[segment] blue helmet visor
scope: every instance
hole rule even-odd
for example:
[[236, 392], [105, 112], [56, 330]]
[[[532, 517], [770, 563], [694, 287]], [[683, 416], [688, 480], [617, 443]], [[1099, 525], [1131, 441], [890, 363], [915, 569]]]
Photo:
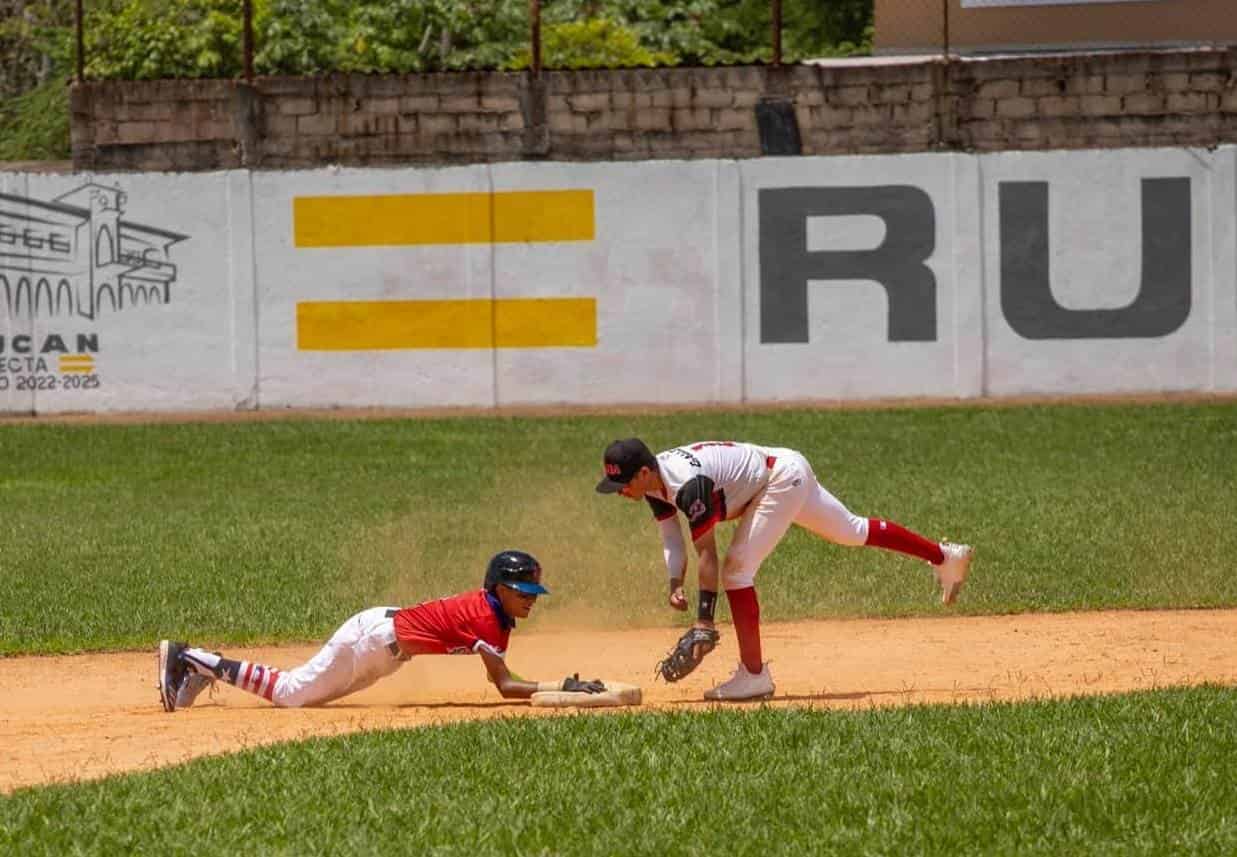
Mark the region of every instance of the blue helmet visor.
[[513, 581], [505, 581], [500, 584], [509, 587], [525, 594], [532, 594], [536, 595], [549, 594], [549, 590], [537, 582]]

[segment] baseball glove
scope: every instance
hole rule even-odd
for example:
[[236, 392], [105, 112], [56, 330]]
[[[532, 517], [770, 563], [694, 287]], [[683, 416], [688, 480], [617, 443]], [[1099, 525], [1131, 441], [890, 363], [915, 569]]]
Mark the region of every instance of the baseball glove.
[[657, 664], [655, 671], [668, 683], [676, 682], [687, 676], [698, 666], [705, 656], [714, 649], [720, 637], [719, 633], [713, 629], [693, 627], [683, 634], [665, 658]]
[[566, 677], [562, 683], [562, 691], [574, 693], [584, 693], [593, 694], [602, 693], [607, 690], [606, 686], [600, 679], [586, 680], [580, 680], [578, 672], [570, 676]]

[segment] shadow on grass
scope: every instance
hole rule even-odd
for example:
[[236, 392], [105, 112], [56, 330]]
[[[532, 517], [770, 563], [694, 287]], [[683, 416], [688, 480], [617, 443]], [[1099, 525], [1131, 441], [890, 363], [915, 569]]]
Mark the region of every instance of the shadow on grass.
[[775, 695], [769, 698], [758, 698], [747, 700], [724, 701], [703, 699], [693, 700], [675, 700], [668, 704], [678, 706], [747, 705], [766, 703], [803, 702], [832, 702], [855, 701], [879, 697], [907, 697], [913, 694], [922, 693], [985, 693], [989, 688], [969, 688], [951, 687], [949, 688], [922, 688], [826, 693], [791, 694]]
[[779, 695], [767, 698], [756, 698], [744, 700], [729, 700], [725, 701], [705, 699], [674, 700], [668, 704], [676, 706], [713, 706], [756, 705], [773, 702], [839, 701], [858, 700], [874, 695], [868, 692], [854, 692], [852, 693], [834, 693]]
[[404, 703], [394, 707], [401, 709], [490, 709], [508, 707], [528, 707], [532, 704], [527, 700], [505, 700], [492, 702], [466, 702]]

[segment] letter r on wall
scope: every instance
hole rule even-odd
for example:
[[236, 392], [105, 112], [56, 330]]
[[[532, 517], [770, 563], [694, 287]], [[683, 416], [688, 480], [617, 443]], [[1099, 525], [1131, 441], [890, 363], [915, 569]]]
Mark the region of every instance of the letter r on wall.
[[[867, 187], [802, 187], [763, 189], [758, 192], [758, 241], [760, 272], [760, 342], [765, 343], [808, 343], [808, 280], [872, 280], [886, 290], [888, 305], [888, 337], [890, 341], [936, 341], [936, 278], [925, 262], [935, 250], [935, 212], [930, 196], [915, 186], [871, 186]], [[876, 216], [885, 222], [885, 239], [873, 250], [809, 251], [807, 245], [807, 220], [811, 217], [863, 216]]]

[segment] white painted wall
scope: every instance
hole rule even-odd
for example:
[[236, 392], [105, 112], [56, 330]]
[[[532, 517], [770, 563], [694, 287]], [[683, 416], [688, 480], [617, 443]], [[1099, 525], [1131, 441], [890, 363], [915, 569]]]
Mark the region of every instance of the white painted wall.
[[[1213, 382], [1214, 303], [1217, 288], [1223, 288], [1212, 269], [1216, 226], [1233, 220], [1233, 206], [1217, 206], [1215, 176], [1231, 159], [1231, 153], [1219, 159], [1202, 150], [1162, 150], [1112, 153], [1098, 150], [1085, 152], [1005, 153], [981, 156], [983, 206], [987, 391], [994, 395], [1045, 392], [1098, 393], [1211, 389]], [[1016, 333], [1002, 312], [997, 194], [1002, 181], [1047, 181], [1049, 193], [1050, 278], [1053, 296], [1062, 306], [1073, 310], [1122, 308], [1137, 299], [1143, 274], [1141, 180], [1185, 176], [1190, 180], [1192, 237], [1191, 311], [1183, 326], [1165, 336], [1140, 338], [1031, 340]]]
[[[242, 401], [254, 384], [250, 368], [237, 363], [237, 351], [252, 347], [253, 333], [237, 326], [237, 318], [252, 318], [252, 281], [238, 278], [252, 263], [247, 187], [238, 206], [228, 198], [238, 183], [232, 175], [217, 173], [176, 175], [140, 174], [112, 177], [81, 175], [31, 175], [15, 178], [27, 199], [82, 208], [93, 186], [124, 192], [118, 204], [121, 229], [137, 224], [188, 236], [172, 245], [169, 262], [175, 266], [175, 278], [167, 287], [168, 302], [131, 304], [117, 311], [109, 306], [91, 315], [13, 314], [0, 298], [0, 323], [29, 332], [33, 341], [25, 355], [10, 336], [0, 357], [6, 364], [10, 408], [43, 412], [143, 409], [169, 410], [230, 408]], [[67, 275], [79, 295], [89, 290], [92, 247], [90, 223], [51, 212], [44, 206], [27, 205], [25, 226], [35, 247], [27, 246], [29, 279], [56, 282]], [[99, 351], [92, 356], [97, 387], [82, 389], [77, 375], [59, 371], [59, 351], [47, 347], [54, 335], [73, 353], [77, 336], [97, 337]], [[70, 262], [56, 261], [47, 246], [39, 247], [52, 229], [80, 244], [80, 250]], [[8, 280], [22, 279], [21, 265], [7, 263]], [[15, 388], [33, 383], [36, 388], [33, 399]], [[112, 249], [117, 249], [113, 223], [106, 223]], [[17, 365], [27, 360], [43, 361], [44, 368]], [[4, 177], [5, 186], [15, 188], [14, 177]], [[115, 221], [115, 216], [100, 216], [100, 221]]]
[[1213, 255], [1207, 274], [1212, 283], [1211, 334], [1214, 347], [1211, 359], [1212, 373], [1211, 389], [1237, 392], [1237, 214], [1237, 146], [1226, 146], [1211, 154], [1213, 164], [1210, 230]]
[[[0, 355], [0, 412], [13, 413], [31, 413], [35, 408], [34, 390], [19, 390], [15, 375], [10, 375], [10, 370], [19, 370], [22, 360], [13, 361], [10, 357], [10, 348], [14, 336], [31, 335], [33, 331], [33, 320], [28, 316], [19, 316], [8, 312], [0, 304], [0, 336], [4, 337], [5, 349]], [[27, 196], [27, 177], [23, 174], [6, 173], [0, 172], [0, 194], [23, 199]], [[0, 253], [8, 254], [5, 259], [10, 269], [22, 266], [22, 256], [28, 256], [29, 252], [18, 246], [1, 245]], [[22, 215], [28, 214], [28, 207], [10, 200], [6, 205], [8, 209]], [[0, 284], [0, 302], [4, 297]]]
[[354, 406], [492, 406], [495, 400], [493, 353], [485, 350], [324, 352], [297, 351], [295, 319], [297, 301], [480, 298], [492, 298], [494, 280], [492, 247], [482, 245], [431, 247], [345, 247], [297, 248], [293, 246], [292, 200], [294, 196], [485, 192], [489, 190], [488, 169], [471, 167], [431, 170], [328, 169], [302, 172], [254, 173], [252, 181], [256, 228], [255, 247], [258, 290], [258, 401], [261, 407]]
[[[954, 215], [960, 208], [959, 196], [975, 197], [976, 165], [972, 157], [949, 154], [925, 154], [900, 157], [776, 158], [742, 163], [744, 236], [744, 290], [745, 338], [744, 393], [748, 400], [843, 399], [885, 397], [977, 395], [980, 390], [975, 356], [981, 348], [981, 328], [972, 322], [980, 312], [981, 282], [961, 254], [973, 246], [959, 240]], [[936, 340], [889, 342], [889, 299], [880, 284], [866, 279], [812, 280], [808, 287], [808, 343], [761, 343], [759, 292], [761, 277], [758, 195], [761, 190], [792, 187], [867, 188], [917, 188], [927, 194], [934, 209], [934, 250], [925, 262], [936, 282]], [[812, 217], [803, 227], [808, 252], [873, 250], [889, 238], [887, 226], [874, 216]]]
[[[123, 192], [122, 222], [186, 236], [170, 245], [165, 263], [176, 266], [170, 301], [85, 314], [11, 312], [0, 289], [0, 413], [332, 406], [466, 406], [750, 401], [1192, 390], [1237, 391], [1237, 148], [883, 156], [605, 164], [545, 163], [485, 165], [437, 169], [333, 169], [276, 173], [0, 175], [0, 275], [53, 269], [82, 281], [90, 276], [88, 255], [41, 259], [37, 241], [50, 229], [70, 230], [90, 250], [90, 224], [73, 213], [90, 185]], [[1010, 322], [1002, 303], [1001, 193], [1010, 183], [1047, 182], [1051, 297], [1064, 309], [1119, 309], [1137, 300], [1142, 275], [1142, 181], [1179, 178], [1189, 182], [1189, 316], [1171, 332], [1157, 336], [1027, 338]], [[761, 342], [761, 252], [803, 252], [810, 272], [822, 253], [870, 250], [895, 237], [877, 216], [812, 216], [776, 236], [760, 235], [762, 192], [789, 189], [844, 189], [861, 200], [870, 188], [909, 188], [931, 202], [932, 250], [924, 261], [934, 288], [935, 332], [925, 340], [890, 342], [887, 288], [869, 279], [808, 279], [806, 341]], [[437, 246], [300, 248], [293, 246], [292, 199], [312, 195], [407, 194], [591, 189], [595, 202], [594, 240]], [[297, 302], [323, 300], [503, 299], [511, 297], [591, 297], [597, 300], [597, 345], [590, 347], [353, 351], [299, 351], [295, 327]], [[53, 335], [72, 348], [78, 334], [96, 337], [91, 389], [66, 381], [55, 352], [37, 353]], [[28, 239], [5, 241], [19, 227], [33, 229]], [[42, 355], [45, 369], [24, 368]]]
[[568, 295], [597, 298], [598, 346], [590, 349], [499, 349], [495, 355], [497, 403], [658, 403], [737, 401], [739, 396], [741, 286], [734, 258], [737, 236], [733, 215], [739, 176], [734, 162], [704, 161], [598, 165], [590, 167], [561, 163], [496, 165], [492, 170], [495, 191], [553, 188], [592, 188], [595, 194], [596, 241], [557, 244], [497, 244], [494, 248], [496, 298]]

